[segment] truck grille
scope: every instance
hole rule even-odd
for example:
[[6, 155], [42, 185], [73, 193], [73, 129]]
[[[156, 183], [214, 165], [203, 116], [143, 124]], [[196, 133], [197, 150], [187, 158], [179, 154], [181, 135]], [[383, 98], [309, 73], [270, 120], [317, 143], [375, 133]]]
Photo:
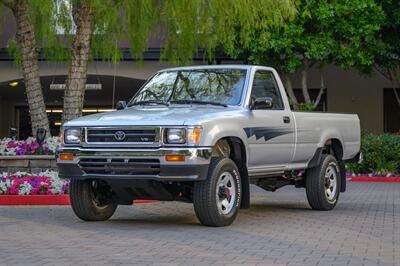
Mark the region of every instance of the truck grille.
[[123, 143], [142, 143], [144, 144], [149, 143], [153, 143], [157, 141], [157, 132], [156, 128], [126, 129], [120, 129], [112, 128], [108, 129], [100, 128], [102, 129], [91, 128], [87, 128], [87, 137], [86, 141], [89, 143], [116, 143], [114, 142]]
[[160, 163], [158, 159], [134, 159], [114, 158], [110, 159], [102, 158], [82, 158], [79, 163], [79, 164], [83, 171], [87, 174], [99, 174], [122, 175], [158, 175], [160, 172]]

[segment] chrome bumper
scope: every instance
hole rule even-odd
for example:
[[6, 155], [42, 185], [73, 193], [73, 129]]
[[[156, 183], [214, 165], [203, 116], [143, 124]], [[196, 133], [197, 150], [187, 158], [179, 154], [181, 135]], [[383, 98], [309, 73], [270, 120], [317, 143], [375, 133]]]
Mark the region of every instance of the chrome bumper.
[[[57, 165], [59, 169], [59, 176], [63, 178], [76, 178], [85, 179], [89, 178], [110, 179], [143, 179], [169, 181], [187, 181], [202, 180], [206, 179], [209, 165], [211, 159], [212, 147], [199, 147], [191, 148], [187, 147], [171, 148], [144, 149], [102, 148], [64, 147], [63, 147], [58, 150], [56, 155]], [[129, 174], [113, 173], [113, 164], [111, 160], [126, 161], [125, 169], [131, 159], [133, 160], [137, 159], [142, 160], [146, 159], [159, 161], [159, 172], [150, 174], [136, 173], [134, 167]], [[109, 173], [86, 173], [81, 165], [81, 160], [86, 160], [88, 159], [107, 159], [110, 163], [106, 166]], [[175, 161], [177, 162], [166, 161], [165, 155], [181, 155], [185, 157], [185, 161]], [[70, 161], [60, 160], [59, 153], [70, 153], [74, 154], [74, 159]], [[118, 164], [121, 166], [121, 162]]]

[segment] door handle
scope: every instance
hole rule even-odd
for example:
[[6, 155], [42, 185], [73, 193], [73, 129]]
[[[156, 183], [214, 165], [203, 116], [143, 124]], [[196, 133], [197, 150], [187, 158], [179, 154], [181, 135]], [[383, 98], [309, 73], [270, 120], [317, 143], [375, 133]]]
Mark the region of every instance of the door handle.
[[283, 122], [286, 123], [290, 123], [290, 117], [286, 116], [283, 117]]

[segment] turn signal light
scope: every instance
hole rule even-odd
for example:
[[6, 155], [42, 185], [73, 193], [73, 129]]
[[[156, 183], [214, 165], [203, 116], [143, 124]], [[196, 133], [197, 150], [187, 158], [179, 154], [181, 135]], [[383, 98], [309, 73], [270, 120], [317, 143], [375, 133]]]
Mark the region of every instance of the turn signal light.
[[59, 159], [65, 161], [72, 161], [74, 158], [74, 154], [70, 153], [62, 153], [59, 155]]
[[200, 142], [200, 138], [201, 132], [200, 128], [193, 128], [195, 129], [191, 129], [189, 130], [188, 139], [188, 143], [193, 144], [198, 144]]
[[185, 156], [181, 155], [166, 155], [165, 157], [166, 161], [185, 161]]

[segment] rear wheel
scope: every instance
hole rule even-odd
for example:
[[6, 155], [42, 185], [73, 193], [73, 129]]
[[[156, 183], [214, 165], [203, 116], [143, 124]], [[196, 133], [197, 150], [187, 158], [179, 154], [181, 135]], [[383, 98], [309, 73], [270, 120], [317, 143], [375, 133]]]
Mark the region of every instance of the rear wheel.
[[334, 208], [337, 203], [339, 197], [340, 191], [340, 171], [339, 165], [337, 161], [333, 155], [323, 154], [322, 156], [320, 165], [307, 171], [306, 182], [306, 192], [308, 201], [313, 210], [330, 210]]
[[85, 221], [103, 221], [109, 219], [114, 213], [117, 207], [117, 203], [113, 198], [113, 194], [111, 189], [109, 185], [105, 182], [101, 180], [82, 180], [72, 179], [70, 185], [70, 199], [72, 208], [75, 214], [81, 219]]
[[241, 187], [239, 171], [236, 165], [231, 159], [225, 158], [216, 158], [212, 160], [208, 173], [208, 176], [206, 180], [195, 183], [193, 193], [194, 209], [199, 220], [203, 225], [210, 226], [226, 226], [231, 224], [236, 217], [241, 200]]

